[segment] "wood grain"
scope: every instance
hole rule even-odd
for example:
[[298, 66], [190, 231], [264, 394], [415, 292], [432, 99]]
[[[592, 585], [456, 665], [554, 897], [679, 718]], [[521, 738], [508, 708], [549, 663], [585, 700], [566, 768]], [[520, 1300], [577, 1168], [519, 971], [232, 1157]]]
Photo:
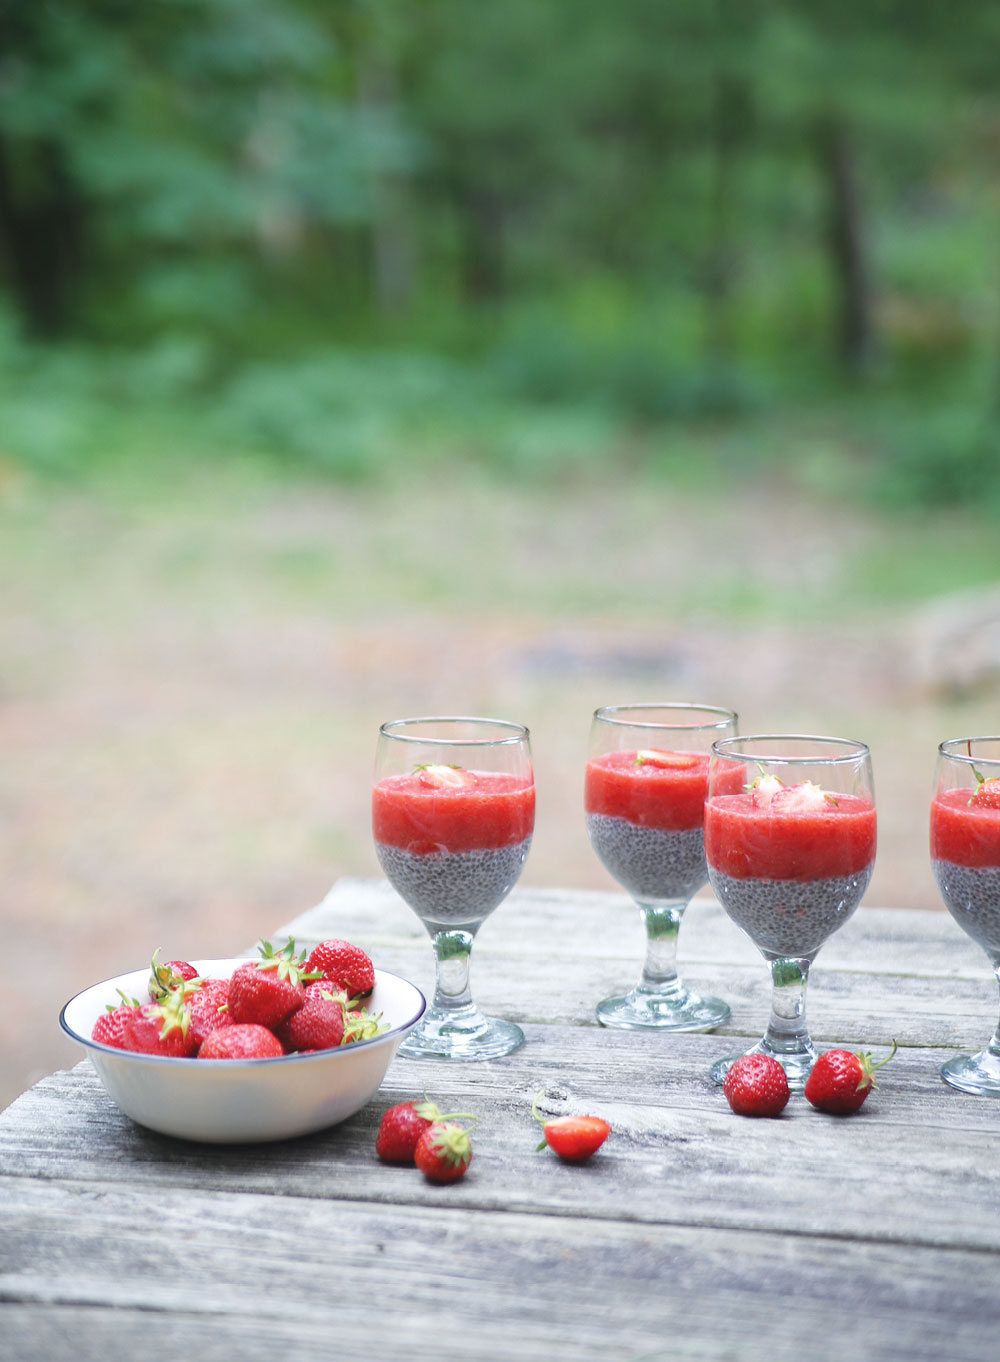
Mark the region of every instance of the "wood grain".
[[[486, 1362], [712, 1359], [994, 1362], [1000, 1330], [1000, 1298], [995, 1287], [1000, 1249], [999, 1103], [958, 1095], [940, 1082], [939, 1065], [961, 1045], [983, 1044], [996, 1019], [989, 965], [944, 914], [863, 909], [821, 953], [809, 1002], [814, 1034], [875, 1045], [897, 1034], [903, 1046], [858, 1116], [827, 1118], [796, 1097], [776, 1121], [738, 1120], [706, 1073], [711, 1061], [757, 1037], [766, 1019], [767, 983], [763, 962], [711, 901], [696, 904], [681, 931], [684, 976], [730, 999], [735, 1015], [725, 1034], [665, 1036], [604, 1030], [594, 1023], [593, 1004], [612, 986], [629, 983], [638, 963], [634, 911], [620, 896], [536, 890], [514, 895], [487, 924], [476, 947], [475, 984], [480, 1001], [524, 1022], [527, 1044], [512, 1057], [478, 1065], [395, 1060], [375, 1102], [338, 1127], [293, 1142], [228, 1148], [187, 1144], [140, 1129], [117, 1110], [87, 1062], [41, 1081], [0, 1116], [0, 1288], [6, 1353], [21, 1362], [71, 1355], [82, 1360], [185, 1351], [201, 1359], [270, 1359], [297, 1351], [425, 1359], [447, 1352]], [[302, 944], [340, 934], [372, 947], [379, 964], [415, 978], [429, 974], [430, 946], [422, 929], [383, 883], [339, 883], [323, 903], [281, 929]], [[445, 1190], [376, 1159], [373, 1140], [383, 1109], [427, 1089], [444, 1109], [477, 1111], [472, 1169], [463, 1181]], [[530, 1106], [538, 1093], [545, 1112], [586, 1111], [609, 1118], [614, 1134], [591, 1163], [574, 1168], [535, 1148], [539, 1134]]]

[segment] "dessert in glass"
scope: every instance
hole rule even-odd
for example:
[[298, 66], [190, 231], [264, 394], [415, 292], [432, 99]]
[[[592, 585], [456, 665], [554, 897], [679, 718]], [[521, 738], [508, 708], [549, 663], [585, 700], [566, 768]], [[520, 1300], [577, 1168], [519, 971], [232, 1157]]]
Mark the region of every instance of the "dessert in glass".
[[534, 827], [535, 792], [528, 730], [521, 725], [493, 719], [445, 716], [397, 720], [383, 724], [379, 730], [372, 807], [373, 833], [377, 857], [388, 879], [424, 925], [433, 941], [436, 961], [435, 993], [421, 1023], [407, 1037], [398, 1053], [411, 1057], [482, 1059], [505, 1055], [523, 1043], [523, 1031], [510, 1021], [485, 1017], [472, 1000], [469, 977], [472, 942], [482, 923], [506, 897], [522, 873]]
[[[865, 744], [847, 739], [806, 735], [752, 735], [714, 743], [705, 816], [705, 847], [710, 883], [725, 911], [754, 943], [769, 965], [772, 983], [771, 1015], [763, 1039], [749, 1052], [769, 1054], [784, 1066], [791, 1092], [801, 1092], [817, 1054], [806, 1025], [806, 988], [811, 966], [822, 944], [853, 915], [869, 884], [876, 854], [876, 818], [870, 752]], [[711, 1069], [712, 1079], [721, 1084], [735, 1056], [719, 1060]], [[732, 792], [733, 762], [742, 770], [741, 791]]]
[[[950, 740], [940, 744], [930, 819], [930, 853], [933, 872], [944, 903], [957, 923], [985, 952], [1000, 982], [1000, 735]], [[984, 1049], [975, 1054], [958, 1056], [944, 1064], [940, 1073], [946, 1083], [966, 1093], [1000, 1097], [1000, 1024]]]
[[[736, 733], [737, 717], [730, 709], [687, 703], [653, 703], [603, 707], [592, 718], [584, 793], [586, 821], [591, 845], [606, 869], [637, 903], [645, 930], [646, 954], [640, 979], [629, 991], [600, 1001], [596, 1014], [603, 1025], [620, 1028], [700, 1031], [712, 1029], [729, 1019], [729, 1005], [717, 998], [700, 996], [685, 987], [676, 970], [677, 943], [681, 920], [692, 896], [708, 882], [703, 839], [703, 818], [712, 742]], [[742, 777], [742, 766], [732, 767], [737, 783]]]

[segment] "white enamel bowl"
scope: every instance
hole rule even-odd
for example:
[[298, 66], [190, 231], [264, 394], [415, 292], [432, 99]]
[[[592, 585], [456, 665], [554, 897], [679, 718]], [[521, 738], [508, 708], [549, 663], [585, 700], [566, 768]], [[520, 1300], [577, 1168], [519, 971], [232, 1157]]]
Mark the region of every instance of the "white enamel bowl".
[[[375, 1095], [404, 1036], [422, 1017], [427, 1002], [419, 988], [399, 976], [375, 969], [375, 989], [366, 1006], [374, 1014], [380, 1013], [390, 1029], [376, 1038], [317, 1053], [248, 1061], [182, 1059], [150, 1056], [104, 1046], [90, 1039], [93, 1025], [108, 1003], [120, 1003], [119, 988], [127, 997], [146, 1002], [149, 966], [89, 987], [65, 1003], [59, 1023], [71, 1038], [84, 1046], [110, 1097], [137, 1123], [164, 1134], [190, 1140], [221, 1143], [272, 1141], [303, 1135], [341, 1122], [359, 1110]], [[201, 975], [227, 978], [247, 958], [191, 961]]]

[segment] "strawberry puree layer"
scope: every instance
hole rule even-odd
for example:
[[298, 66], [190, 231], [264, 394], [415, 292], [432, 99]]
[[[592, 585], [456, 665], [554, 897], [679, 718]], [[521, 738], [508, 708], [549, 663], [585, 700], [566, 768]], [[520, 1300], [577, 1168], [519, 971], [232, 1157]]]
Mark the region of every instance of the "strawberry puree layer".
[[[656, 752], [651, 760], [639, 760], [637, 750], [606, 753], [589, 761], [586, 766], [584, 800], [586, 814], [624, 819], [633, 825], [668, 831], [685, 831], [702, 827], [708, 783], [709, 757], [706, 753]], [[733, 789], [739, 790], [743, 779], [742, 764], [733, 767]]]
[[499, 773], [467, 772], [468, 784], [435, 787], [422, 780], [419, 774], [385, 777], [373, 789], [372, 817], [374, 841], [419, 855], [439, 851], [460, 852], [503, 848], [521, 843], [534, 831], [535, 786], [522, 778]]
[[858, 874], [874, 860], [876, 847], [876, 814], [873, 804], [857, 796], [836, 795], [836, 805], [828, 801], [821, 810], [780, 811], [754, 806], [750, 794], [712, 796], [705, 810], [705, 850], [710, 868], [733, 878], [762, 878], [804, 881]]
[[969, 801], [973, 794], [971, 789], [953, 789], [941, 793], [932, 801], [930, 824], [931, 860], [941, 860], [968, 867], [1000, 867], [1000, 808], [970, 806]]

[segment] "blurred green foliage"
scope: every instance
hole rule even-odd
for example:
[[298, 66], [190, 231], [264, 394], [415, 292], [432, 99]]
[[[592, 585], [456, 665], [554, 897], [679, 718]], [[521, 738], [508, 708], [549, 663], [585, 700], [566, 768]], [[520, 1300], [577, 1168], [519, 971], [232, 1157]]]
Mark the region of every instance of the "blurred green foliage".
[[[1000, 510], [1000, 355], [995, 158], [1000, 132], [1000, 9], [966, 0], [618, 0], [516, 0], [472, 9], [466, 0], [112, 0], [0, 0], [0, 456], [67, 475], [111, 455], [213, 458], [229, 448], [307, 465], [345, 479], [378, 476], [398, 460], [464, 458], [525, 478], [639, 465], [677, 474], [691, 423], [717, 432], [720, 455], [738, 473], [779, 462], [824, 489], [859, 491], [887, 505], [971, 503]], [[823, 431], [806, 459], [774, 429]]]

